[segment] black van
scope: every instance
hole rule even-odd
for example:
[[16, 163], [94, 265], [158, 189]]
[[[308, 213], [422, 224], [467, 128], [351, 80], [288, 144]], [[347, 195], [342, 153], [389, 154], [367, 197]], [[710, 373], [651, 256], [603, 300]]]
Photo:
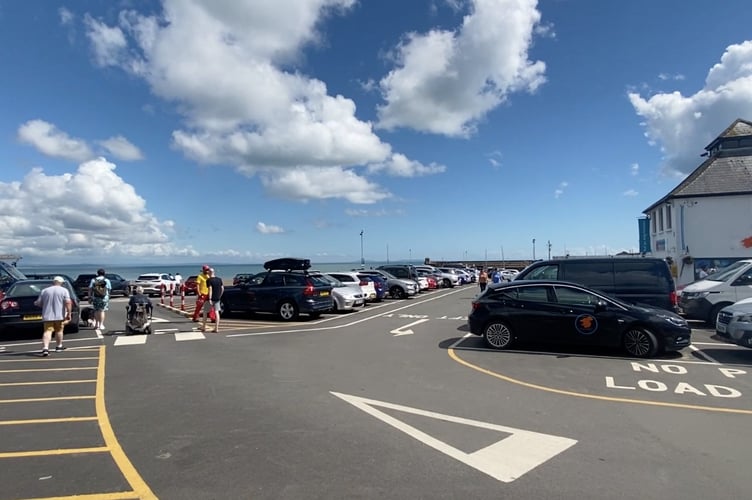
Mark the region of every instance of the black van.
[[639, 303], [676, 312], [678, 305], [675, 284], [668, 265], [663, 259], [643, 257], [568, 257], [568, 258], [535, 262], [520, 272], [513, 280], [553, 279], [578, 283], [630, 303]]

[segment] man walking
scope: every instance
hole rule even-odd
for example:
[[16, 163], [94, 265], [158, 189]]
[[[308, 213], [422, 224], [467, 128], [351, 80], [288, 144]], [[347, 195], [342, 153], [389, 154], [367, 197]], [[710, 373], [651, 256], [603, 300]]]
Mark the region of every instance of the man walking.
[[215, 325], [212, 331], [218, 334], [220, 317], [220, 302], [224, 289], [223, 280], [217, 277], [213, 268], [208, 271], [209, 278], [206, 281], [209, 299], [204, 303], [203, 314], [203, 319], [202, 330], [206, 331], [207, 316], [210, 315], [212, 309], [214, 310], [215, 318]]
[[104, 321], [105, 319], [105, 314], [109, 307], [109, 300], [112, 287], [110, 280], [105, 277], [105, 270], [101, 268], [97, 270], [97, 276], [90, 281], [89, 290], [89, 297], [94, 311], [95, 327], [96, 331], [101, 334], [101, 330], [105, 329]]
[[488, 280], [488, 275], [485, 269], [482, 269], [478, 278], [478, 282], [480, 287], [480, 291], [482, 292], [486, 289]]
[[208, 300], [208, 287], [206, 283], [208, 277], [208, 273], [211, 268], [207, 265], [203, 265], [201, 271], [198, 275], [196, 281], [196, 290], [197, 294], [196, 305], [192, 318], [193, 322], [198, 322], [205, 302]]
[[72, 307], [72, 303], [69, 292], [63, 285], [65, 279], [57, 275], [53, 280], [53, 284], [42, 291], [34, 304], [42, 309], [43, 329], [43, 349], [41, 355], [46, 358], [49, 354], [49, 345], [51, 341], [53, 331], [56, 339], [56, 352], [60, 352], [64, 350], [63, 341], [63, 336], [64, 324], [71, 320]]

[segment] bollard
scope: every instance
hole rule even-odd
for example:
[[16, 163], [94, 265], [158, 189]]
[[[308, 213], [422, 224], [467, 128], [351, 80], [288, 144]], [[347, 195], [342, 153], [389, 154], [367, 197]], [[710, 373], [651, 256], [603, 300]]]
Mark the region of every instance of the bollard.
[[181, 284], [180, 289], [181, 303], [180, 310], [184, 312], [185, 312], [185, 286]]
[[165, 286], [166, 285], [162, 284], [160, 286], [160, 301], [161, 305], [164, 305], [165, 303], [164, 299], [165, 291]]
[[171, 284], [170, 287], [169, 304], [170, 308], [174, 308], [174, 284]]

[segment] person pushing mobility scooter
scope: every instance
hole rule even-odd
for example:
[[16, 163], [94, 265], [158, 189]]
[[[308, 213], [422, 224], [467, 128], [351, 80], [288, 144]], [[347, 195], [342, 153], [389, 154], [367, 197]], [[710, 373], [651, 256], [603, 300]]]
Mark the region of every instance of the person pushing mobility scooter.
[[131, 296], [126, 307], [126, 322], [125, 329], [127, 335], [137, 333], [152, 334], [151, 326], [152, 318], [153, 305], [151, 301], [144, 293], [143, 287], [137, 286], [135, 290], [135, 294]]

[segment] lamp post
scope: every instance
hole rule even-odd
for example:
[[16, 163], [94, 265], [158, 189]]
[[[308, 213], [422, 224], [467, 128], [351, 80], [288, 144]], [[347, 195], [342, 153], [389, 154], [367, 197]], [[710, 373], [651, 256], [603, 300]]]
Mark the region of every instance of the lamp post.
[[535, 251], [535, 246], [536, 240], [534, 237], [532, 240], [532, 248], [533, 260], [536, 260]]
[[412, 251], [410, 247], [409, 249], [409, 262], [413, 261], [412, 260]]
[[361, 267], [364, 267], [365, 262], [364, 259], [364, 253], [363, 240], [364, 230], [361, 230], [360, 235], [361, 263]]
[[548, 251], [548, 260], [552, 259], [551, 258], [551, 248], [552, 246], [550, 241], [549, 239], [547, 243]]

